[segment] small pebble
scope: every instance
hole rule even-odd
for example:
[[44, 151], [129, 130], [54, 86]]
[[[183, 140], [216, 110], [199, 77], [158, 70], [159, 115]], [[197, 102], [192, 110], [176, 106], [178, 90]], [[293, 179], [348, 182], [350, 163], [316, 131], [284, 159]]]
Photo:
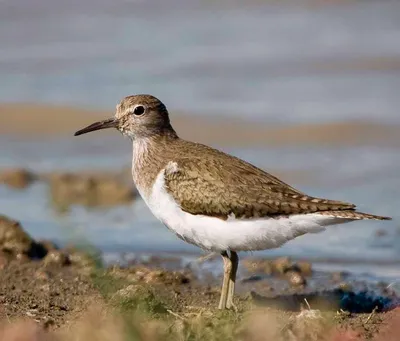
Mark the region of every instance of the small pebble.
[[69, 258], [68, 255], [58, 250], [52, 250], [50, 251], [49, 251], [45, 258], [43, 260], [45, 266], [49, 265], [54, 264], [62, 266], [68, 265], [71, 263]]
[[285, 275], [291, 285], [294, 286], [299, 287], [297, 286], [302, 286], [306, 285], [306, 281], [302, 274], [296, 271], [290, 270], [286, 272]]

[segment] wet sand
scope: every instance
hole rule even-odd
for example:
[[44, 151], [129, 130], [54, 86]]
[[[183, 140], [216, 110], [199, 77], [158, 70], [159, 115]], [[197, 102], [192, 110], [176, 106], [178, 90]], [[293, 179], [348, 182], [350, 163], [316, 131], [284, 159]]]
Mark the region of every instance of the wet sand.
[[[368, 122], [340, 122], [321, 124], [311, 124], [271, 126], [264, 123], [254, 122], [236, 119], [226, 119], [218, 118], [214, 120], [193, 115], [189, 116], [181, 113], [172, 113], [171, 118], [173, 125], [181, 137], [204, 143], [234, 146], [249, 146], [270, 145], [275, 146], [300, 145], [349, 146], [370, 145], [391, 146], [400, 147], [399, 127]], [[24, 139], [32, 139], [55, 138], [72, 136], [75, 131], [97, 120], [103, 119], [112, 115], [112, 110], [108, 112], [46, 105], [16, 103], [2, 104], [0, 106], [0, 134], [7, 136], [14, 136]], [[112, 132], [102, 132], [108, 135]]]

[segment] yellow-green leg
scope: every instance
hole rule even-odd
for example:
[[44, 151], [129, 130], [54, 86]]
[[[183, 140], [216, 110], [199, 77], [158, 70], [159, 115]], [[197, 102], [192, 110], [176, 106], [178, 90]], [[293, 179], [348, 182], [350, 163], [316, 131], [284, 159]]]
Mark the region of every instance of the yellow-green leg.
[[223, 259], [224, 267], [223, 282], [221, 292], [220, 300], [219, 304], [218, 309], [226, 309], [227, 307], [227, 301], [228, 297], [229, 285], [232, 269], [232, 263], [226, 251], [222, 251], [221, 255]]
[[236, 252], [231, 250], [230, 255], [230, 259], [232, 266], [231, 274], [230, 275], [229, 279], [228, 292], [226, 308], [228, 309], [232, 309], [236, 311], [237, 309], [233, 302], [235, 287], [236, 276], [239, 262], [239, 258]]

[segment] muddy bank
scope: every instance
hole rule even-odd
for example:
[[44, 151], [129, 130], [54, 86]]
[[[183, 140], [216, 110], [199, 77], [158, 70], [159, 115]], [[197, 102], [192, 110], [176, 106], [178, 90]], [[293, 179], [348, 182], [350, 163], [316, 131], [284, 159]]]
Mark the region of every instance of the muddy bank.
[[0, 215], [0, 318], [11, 321], [16, 318], [27, 317], [39, 324], [46, 327], [58, 327], [68, 322], [74, 315], [84, 311], [89, 301], [96, 298], [98, 294], [88, 276], [88, 269], [92, 267], [92, 260], [83, 253], [72, 248], [61, 250], [50, 241], [37, 241], [31, 238], [23, 229], [18, 221]]
[[[269, 260], [249, 258], [243, 260], [238, 279], [237, 312], [220, 312], [215, 309], [219, 299], [221, 278], [198, 268], [199, 261], [189, 263], [182, 267], [179, 258], [154, 256], [143, 259], [138, 258], [123, 266], [115, 265], [105, 268], [99, 261], [98, 255], [92, 252], [92, 256], [71, 247], [60, 250], [50, 241], [36, 241], [26, 234], [20, 223], [2, 215], [0, 222], [0, 315], [4, 322], [0, 335], [20, 331], [22, 340], [66, 340], [78, 334], [85, 339], [110, 340], [110, 332], [113, 340], [127, 340], [127, 332], [137, 340], [193, 339], [200, 340], [240, 339], [249, 340], [260, 340], [259, 335], [271, 335], [272, 340], [382, 340], [394, 333], [394, 325], [400, 318], [398, 310], [395, 306], [381, 305], [379, 299], [371, 302], [362, 314], [354, 309], [355, 304], [362, 306], [366, 296], [360, 291], [353, 290], [350, 283], [345, 287], [346, 277], [336, 274], [324, 285], [328, 290], [323, 291], [312, 284], [320, 274], [315, 272], [310, 263], [283, 258]], [[332, 293], [343, 295], [336, 302], [325, 300], [325, 306], [319, 305], [323, 298], [322, 291], [332, 300]], [[386, 287], [386, 296], [381, 295], [380, 299], [390, 299], [396, 303], [397, 296]], [[353, 300], [353, 306], [347, 305], [346, 310], [337, 304], [344, 297]], [[32, 253], [32, 249], [39, 246], [43, 253]], [[303, 281], [292, 281], [295, 273]], [[16, 328], [13, 323], [24, 318]], [[289, 300], [297, 304], [284, 306]]]
[[111, 207], [129, 203], [133, 201], [138, 195], [131, 179], [131, 173], [129, 168], [114, 172], [94, 171], [37, 173], [21, 168], [0, 169], [0, 183], [16, 190], [21, 190], [26, 188], [36, 181], [42, 181], [48, 184], [48, 193], [52, 203], [56, 209], [62, 211], [66, 210], [72, 205], [80, 205], [88, 207]]
[[[319, 124], [274, 126], [237, 119], [209, 119], [196, 115], [189, 116], [179, 113], [172, 113], [171, 118], [173, 125], [181, 137], [200, 142], [217, 145], [242, 146], [267, 145], [279, 146], [294, 145], [313, 145], [346, 146], [371, 145], [400, 146], [400, 137], [398, 133], [398, 127], [376, 123], [360, 122], [346, 122]], [[9, 104], [0, 104], [0, 134], [14, 136], [26, 139], [33, 138], [38, 139], [68, 137], [72, 138], [75, 131], [97, 120], [106, 118], [113, 114], [113, 108], [108, 112], [34, 104], [13, 103]], [[101, 134], [116, 134], [116, 132], [105, 131]]]

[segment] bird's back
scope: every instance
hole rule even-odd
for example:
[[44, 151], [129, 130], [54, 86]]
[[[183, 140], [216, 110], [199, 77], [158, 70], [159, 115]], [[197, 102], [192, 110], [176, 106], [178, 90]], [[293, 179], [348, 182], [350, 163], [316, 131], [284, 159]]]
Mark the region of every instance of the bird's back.
[[[207, 146], [180, 139], [175, 142], [180, 152], [173, 159], [177, 166], [177, 170], [166, 177], [168, 188], [175, 193], [176, 198], [188, 212], [195, 214], [213, 213], [218, 216], [228, 216], [233, 213], [237, 217], [242, 217], [246, 218], [304, 213], [311, 213], [323, 211], [354, 210], [356, 205], [340, 201], [317, 198], [305, 194], [282, 181], [276, 177], [243, 160]], [[188, 194], [195, 189], [202, 195]]]

